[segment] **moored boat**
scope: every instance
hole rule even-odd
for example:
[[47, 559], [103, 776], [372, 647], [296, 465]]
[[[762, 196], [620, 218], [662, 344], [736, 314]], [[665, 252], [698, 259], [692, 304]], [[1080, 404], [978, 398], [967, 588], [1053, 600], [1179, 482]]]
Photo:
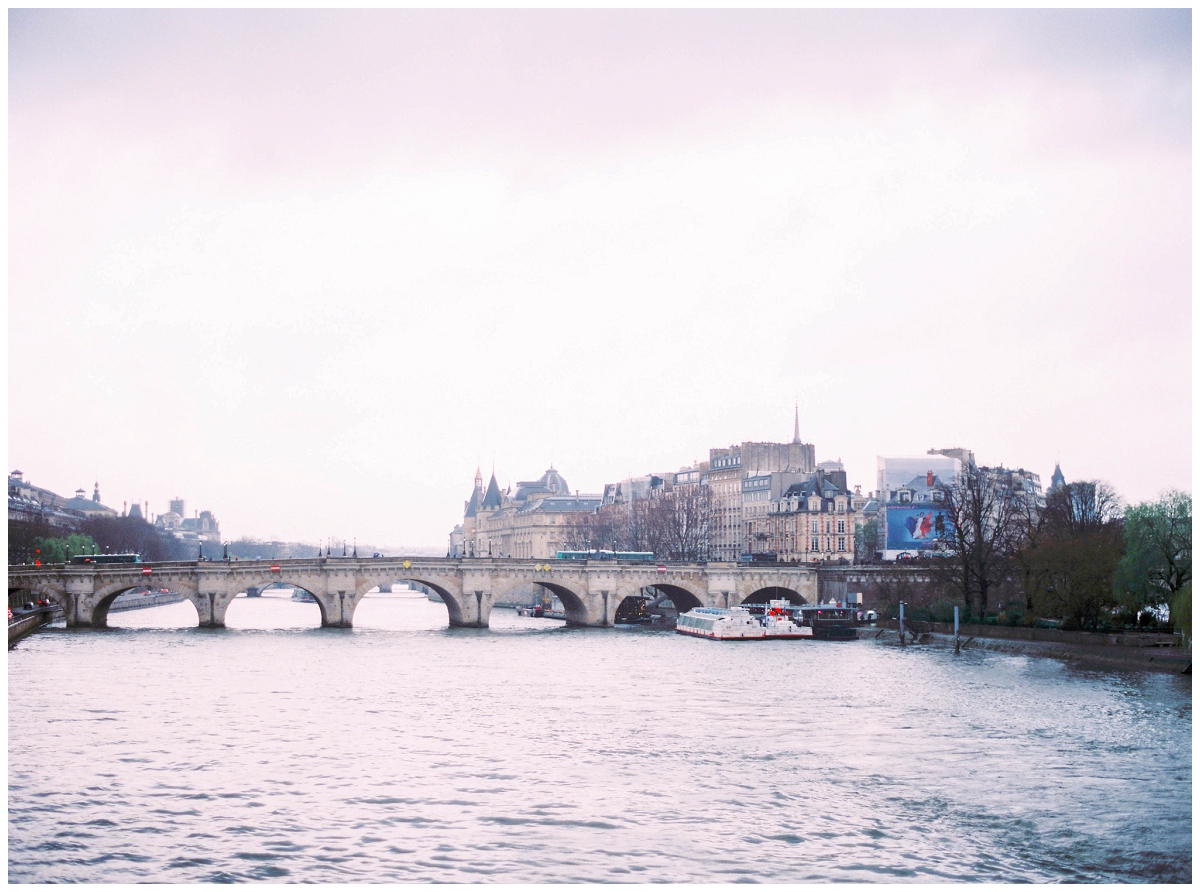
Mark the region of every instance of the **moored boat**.
[[792, 613], [792, 605], [787, 600], [771, 600], [761, 619], [765, 633], [764, 637], [771, 639], [798, 639], [805, 638], [810, 639], [814, 637], [814, 630], [812, 626], [803, 624]]
[[814, 638], [824, 640], [857, 640], [856, 623], [856, 612], [854, 608], [830, 604], [816, 604], [799, 607], [802, 626], [810, 627]]
[[744, 608], [715, 608], [697, 607], [678, 617], [675, 628], [677, 633], [715, 640], [762, 640], [767, 632], [760, 621]]

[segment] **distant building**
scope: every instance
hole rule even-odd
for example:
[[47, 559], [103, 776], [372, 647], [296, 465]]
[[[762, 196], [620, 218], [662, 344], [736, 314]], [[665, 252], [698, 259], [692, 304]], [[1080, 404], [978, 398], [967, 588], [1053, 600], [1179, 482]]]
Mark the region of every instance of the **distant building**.
[[75, 528], [82, 520], [92, 516], [116, 516], [118, 512], [101, 504], [97, 482], [92, 500], [84, 499], [84, 489], [77, 490], [75, 498], [67, 499], [53, 492], [26, 482], [20, 470], [13, 470], [8, 477], [9, 505], [9, 522], [39, 522], [61, 528]]
[[94, 490], [90, 500], [84, 497], [85, 492], [83, 488], [77, 489], [75, 496], [67, 501], [66, 505], [68, 509], [78, 512], [86, 517], [117, 517], [117, 511], [102, 504], [97, 480], [94, 485]]
[[769, 501], [762, 517], [755, 516], [749, 523], [750, 537], [778, 560], [786, 562], [852, 561], [854, 556], [854, 537], [857, 527], [862, 524], [862, 511], [868, 500], [858, 491], [851, 493], [847, 487], [845, 471], [819, 471], [802, 481], [791, 484], [780, 497]]
[[960, 447], [945, 449], [929, 449], [927, 455], [938, 455], [953, 458], [958, 460], [962, 466], [968, 467], [975, 465], [975, 460], [973, 451]]
[[[894, 560], [904, 555], [916, 557], [922, 552], [944, 551], [949, 547], [951, 532], [947, 525], [949, 521], [941, 501], [941, 487], [957, 480], [964, 463], [957, 455], [949, 456], [935, 450], [926, 456], [912, 457], [877, 457], [877, 491], [883, 560]], [[973, 455], [964, 450], [953, 450], [963, 452], [973, 459]]]
[[[813, 474], [816, 469], [815, 447], [800, 440], [798, 410], [797, 406], [793, 439], [790, 443], [756, 442], [748, 441], [725, 448], [710, 449], [707, 483], [712, 493], [712, 513], [709, 528], [710, 560], [735, 561], [747, 545], [747, 532], [743, 523], [743, 482], [748, 478], [783, 473], [797, 475]], [[762, 483], [757, 483], [750, 493], [757, 496]]]
[[1065, 486], [1066, 483], [1064, 475], [1062, 473], [1058, 462], [1056, 461], [1055, 469], [1051, 478], [1051, 483], [1047, 493], [1053, 492], [1059, 488]]
[[[216, 546], [221, 544], [221, 537], [218, 522], [211, 511], [195, 511], [192, 519], [181, 515], [185, 508], [185, 501], [178, 497], [169, 501], [170, 510], [164, 514], [159, 515], [153, 520], [156, 529], [186, 543], [197, 546], [205, 544]], [[140, 511], [135, 515], [133, 510], [137, 508], [136, 502], [130, 511], [129, 516], [142, 516]]]
[[465, 504], [462, 528], [463, 556], [478, 557], [554, 558], [564, 548], [572, 526], [582, 517], [593, 513], [602, 505], [602, 494], [571, 495], [567, 482], [552, 466], [537, 481], [520, 481], [512, 493], [502, 492], [493, 473], [485, 491], [482, 486], [482, 477], [478, 468], [472, 494]]

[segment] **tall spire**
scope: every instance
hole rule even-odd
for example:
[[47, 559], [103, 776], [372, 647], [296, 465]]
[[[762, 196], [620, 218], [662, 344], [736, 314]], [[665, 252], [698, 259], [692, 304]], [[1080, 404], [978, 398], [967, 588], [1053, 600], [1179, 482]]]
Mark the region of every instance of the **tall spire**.
[[796, 444], [801, 443], [799, 431], [798, 403], [798, 401], [795, 406], [795, 421], [793, 443]]
[[475, 477], [475, 488], [482, 491], [482, 477], [480, 467], [477, 463], [477, 469]]

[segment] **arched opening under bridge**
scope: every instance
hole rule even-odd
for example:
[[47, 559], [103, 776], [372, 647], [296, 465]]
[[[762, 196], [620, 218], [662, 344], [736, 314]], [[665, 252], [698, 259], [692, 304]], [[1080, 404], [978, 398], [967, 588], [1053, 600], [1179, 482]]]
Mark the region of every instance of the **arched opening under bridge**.
[[808, 603], [806, 599], [797, 592], [785, 587], [774, 586], [763, 588], [755, 591], [749, 595], [740, 603], [744, 606], [749, 605], [766, 605], [772, 600], [786, 600], [793, 605], [803, 605]]
[[246, 591], [240, 592], [230, 601], [225, 611], [224, 624], [226, 628], [248, 630], [286, 630], [318, 628], [323, 625], [323, 607], [314, 594], [295, 583], [280, 578], [261, 586], [248, 586]]
[[618, 605], [614, 622], [619, 625], [641, 625], [673, 627], [678, 616], [704, 604], [694, 593], [679, 586], [667, 584], [656, 584], [651, 586], [645, 586], [634, 593], [625, 597]]
[[194, 629], [200, 624], [200, 617], [195, 604], [183, 594], [151, 585], [131, 588], [105, 599], [93, 614], [94, 624], [123, 629]]
[[398, 577], [372, 586], [362, 593], [353, 613], [353, 626], [357, 629], [400, 631], [438, 630], [450, 627], [451, 605], [460, 613], [458, 603], [445, 588], [413, 578]]

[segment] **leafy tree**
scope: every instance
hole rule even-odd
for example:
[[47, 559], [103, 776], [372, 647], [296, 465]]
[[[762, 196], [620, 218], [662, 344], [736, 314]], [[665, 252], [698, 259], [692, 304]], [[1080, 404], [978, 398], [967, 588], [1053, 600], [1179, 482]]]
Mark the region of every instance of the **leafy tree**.
[[43, 564], [54, 563], [68, 563], [72, 557], [78, 554], [90, 553], [96, 550], [96, 544], [90, 536], [74, 533], [64, 538], [36, 538], [35, 543], [35, 555]]
[[1171, 603], [1171, 617], [1174, 629], [1183, 636], [1183, 646], [1190, 648], [1192, 635], [1191, 622], [1191, 585], [1189, 581], [1175, 596]]
[[1127, 509], [1124, 520], [1125, 550], [1118, 572], [1118, 587], [1130, 609], [1169, 604], [1173, 612], [1177, 595], [1191, 583], [1191, 547], [1192, 501], [1190, 495], [1176, 490], [1165, 492], [1157, 501], [1140, 504]]

